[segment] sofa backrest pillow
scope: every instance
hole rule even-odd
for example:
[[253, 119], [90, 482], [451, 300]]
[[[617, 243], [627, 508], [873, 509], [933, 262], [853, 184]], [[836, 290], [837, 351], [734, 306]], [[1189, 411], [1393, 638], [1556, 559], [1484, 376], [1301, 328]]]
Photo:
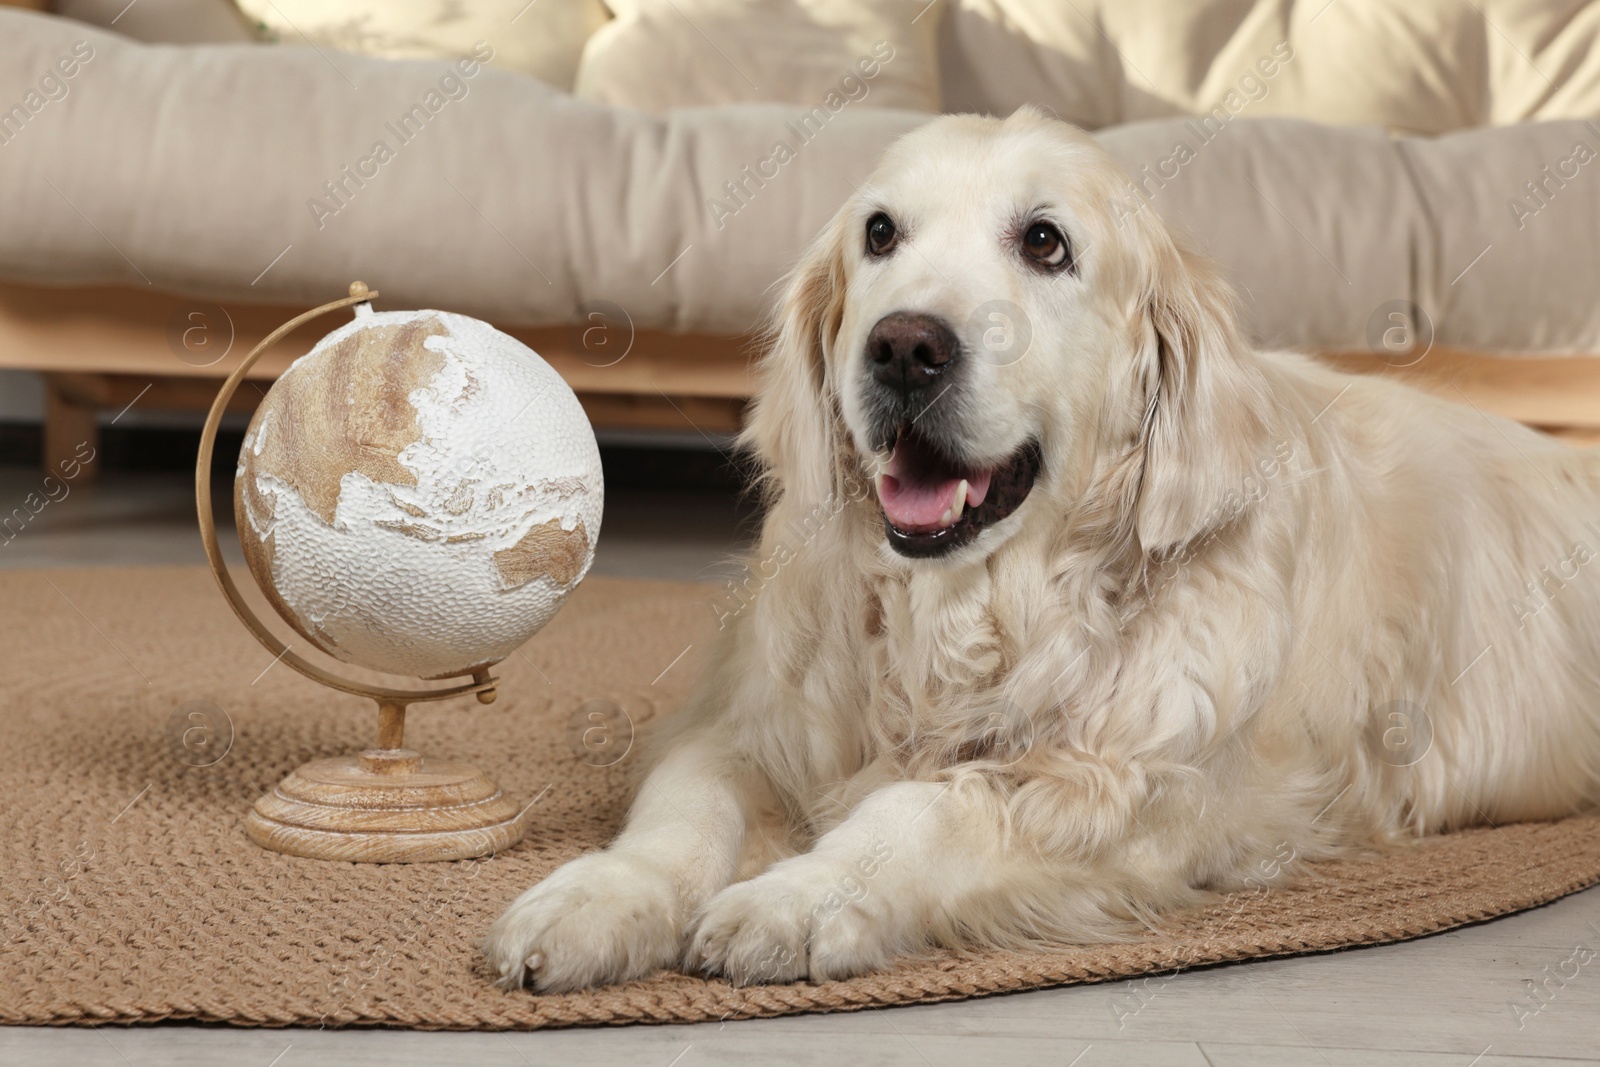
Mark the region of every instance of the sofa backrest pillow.
[[237, 0], [238, 6], [266, 39], [290, 43], [303, 43], [360, 54], [392, 58], [451, 58], [473, 53], [481, 41], [493, 49], [494, 67], [530, 75], [558, 88], [570, 91], [586, 39], [609, 18], [601, 0], [475, 0], [467, 4], [456, 0]]
[[856, 105], [938, 112], [937, 31], [941, 0], [610, 0], [616, 18], [599, 29], [586, 45], [574, 94], [591, 102], [633, 108], [658, 114], [681, 108], [745, 102], [778, 102], [825, 108], [831, 113]]
[[1092, 130], [1136, 120], [1193, 116], [1224, 124], [1234, 117], [1285, 116], [1344, 126], [1379, 126], [1395, 134], [1436, 135], [1468, 128], [1600, 116], [1600, 2], [1585, 0], [1071, 0], [948, 0], [941, 46], [944, 108], [1006, 114], [1024, 102], [1048, 106], [1066, 120]]
[[63, 17], [101, 27], [145, 43], [188, 44], [211, 43], [248, 43], [256, 40], [249, 22], [231, 0], [143, 0], [131, 5], [127, 0], [57, 0], [51, 5], [55, 13]]

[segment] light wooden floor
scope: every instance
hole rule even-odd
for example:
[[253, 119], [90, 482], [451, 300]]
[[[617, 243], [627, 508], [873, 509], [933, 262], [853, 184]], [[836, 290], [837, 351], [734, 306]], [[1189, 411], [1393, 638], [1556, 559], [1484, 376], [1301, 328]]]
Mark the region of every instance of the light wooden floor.
[[[1113, 1064], [1232, 1065], [1385, 1065], [1425, 1067], [1600, 1063], [1600, 954], [1547, 997], [1543, 1010], [1520, 1021], [1511, 1004], [1529, 1005], [1527, 982], [1542, 982], [1582, 945], [1600, 952], [1600, 888], [1528, 913], [1406, 944], [1208, 969], [1142, 983], [1076, 987], [943, 1005], [721, 1024], [519, 1034], [228, 1029], [187, 1025], [85, 1029], [0, 1028], [0, 1065], [24, 1067], [180, 1067], [299, 1067], [317, 1065], [528, 1067], [558, 1064], [694, 1067], [701, 1064], [904, 1064], [913, 1067], [1035, 1063], [1071, 1067]], [[188, 481], [181, 476], [108, 476], [102, 486], [75, 488], [67, 499], [47, 506], [20, 536], [0, 546], [0, 567], [202, 562]], [[724, 561], [736, 538], [736, 510], [726, 498], [609, 492], [596, 571], [645, 577], [708, 578], [727, 573]], [[0, 501], [19, 500], [38, 483], [33, 470], [0, 470]]]

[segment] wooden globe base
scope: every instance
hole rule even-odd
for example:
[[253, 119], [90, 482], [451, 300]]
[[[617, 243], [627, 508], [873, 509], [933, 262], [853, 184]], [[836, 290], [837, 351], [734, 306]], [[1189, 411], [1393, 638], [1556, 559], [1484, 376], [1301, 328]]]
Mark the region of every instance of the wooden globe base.
[[427, 760], [419, 752], [403, 747], [405, 706], [394, 703], [379, 703], [378, 746], [357, 755], [312, 761], [291, 772], [273, 791], [260, 797], [246, 819], [246, 834], [261, 847], [306, 858], [381, 863], [420, 862], [473, 858], [511, 847], [523, 838], [527, 812], [501, 792], [492, 779], [466, 764]]
[[368, 862], [420, 862], [473, 858], [508, 848], [519, 841], [527, 828], [517, 804], [500, 791], [492, 779], [466, 764], [428, 760], [410, 749], [369, 749], [358, 755], [312, 761], [290, 773], [273, 791], [259, 798], [245, 821], [249, 838], [265, 848], [307, 858]]

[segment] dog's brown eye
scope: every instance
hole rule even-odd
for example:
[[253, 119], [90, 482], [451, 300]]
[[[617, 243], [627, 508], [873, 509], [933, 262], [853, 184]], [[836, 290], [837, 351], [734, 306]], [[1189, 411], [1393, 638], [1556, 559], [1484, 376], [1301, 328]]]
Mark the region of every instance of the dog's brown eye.
[[894, 247], [898, 234], [895, 224], [886, 214], [880, 212], [869, 218], [866, 228], [866, 243], [868, 252], [875, 256], [885, 255]]
[[1022, 243], [1025, 254], [1038, 265], [1052, 269], [1060, 269], [1071, 265], [1070, 248], [1066, 239], [1056, 227], [1048, 223], [1034, 221], [1024, 233]]

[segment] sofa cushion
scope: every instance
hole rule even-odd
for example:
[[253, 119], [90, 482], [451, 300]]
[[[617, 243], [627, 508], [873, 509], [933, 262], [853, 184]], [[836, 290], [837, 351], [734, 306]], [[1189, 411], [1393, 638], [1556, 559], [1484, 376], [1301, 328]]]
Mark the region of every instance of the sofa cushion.
[[1342, 125], [1372, 125], [1405, 134], [1438, 134], [1475, 126], [1600, 115], [1600, 3], [1589, 0], [1537, 3], [1520, 0], [1076, 0], [950, 0], [940, 46], [945, 108], [1006, 114], [1025, 101], [1051, 107], [1063, 118], [1091, 129], [1144, 119], [1213, 114], [1296, 117]]
[[500, 68], [533, 76], [559, 88], [571, 89], [585, 42], [609, 17], [600, 0], [477, 0], [464, 4], [457, 0], [237, 0], [239, 8], [255, 23], [267, 40], [300, 43], [367, 55], [396, 58], [453, 57], [468, 54], [481, 42], [493, 48]]
[[575, 91], [579, 97], [596, 103], [635, 108], [659, 114], [678, 108], [741, 102], [771, 101], [834, 108], [869, 100], [872, 106], [938, 112], [937, 43], [940, 0], [612, 0], [617, 19], [600, 29], [586, 45]]
[[1433, 140], [1399, 140], [1394, 148], [1427, 218], [1410, 239], [1416, 301], [1436, 319], [1438, 344], [1489, 350], [1582, 350], [1600, 353], [1600, 298], [1597, 294], [1597, 238], [1600, 234], [1600, 119], [1581, 122], [1530, 123], [1499, 129], [1470, 130]]
[[1237, 292], [1239, 311], [1251, 335], [1262, 345], [1364, 348], [1365, 322], [1377, 307], [1412, 296], [1413, 242], [1428, 218], [1396, 156], [1393, 142], [1378, 129], [1334, 129], [1296, 119], [1238, 120], [1210, 134], [1194, 120], [1162, 120], [1126, 124], [1099, 132], [1095, 137], [1128, 169], [1139, 197], [1191, 238], [1189, 243], [1217, 260]]
[[[338, 296], [357, 277], [382, 290], [385, 307], [442, 307], [516, 326], [578, 322], [601, 300], [620, 308], [636, 327], [733, 334], [753, 329], [774, 299], [774, 287], [893, 139], [929, 119], [912, 111], [846, 107], [812, 131], [813, 111], [790, 105], [735, 105], [673, 112], [664, 118], [587, 103], [488, 65], [340, 57], [337, 69], [310, 47], [146, 46], [57, 18], [0, 10], [0, 223], [0, 277], [37, 282], [146, 286], [214, 299], [313, 304]], [[1544, 122], [1423, 139], [1281, 119], [1243, 117], [1220, 126], [1182, 118], [1128, 124], [1096, 135], [1127, 169], [1142, 198], [1214, 258], [1237, 287], [1249, 332], [1262, 344], [1366, 350], [1396, 302], [1416, 302], [1431, 319], [1436, 344], [1490, 350], [1600, 353], [1600, 301], [1593, 299], [1594, 234], [1600, 233], [1600, 123]], [[86, 55], [53, 94], [39, 88], [63, 57]]]

